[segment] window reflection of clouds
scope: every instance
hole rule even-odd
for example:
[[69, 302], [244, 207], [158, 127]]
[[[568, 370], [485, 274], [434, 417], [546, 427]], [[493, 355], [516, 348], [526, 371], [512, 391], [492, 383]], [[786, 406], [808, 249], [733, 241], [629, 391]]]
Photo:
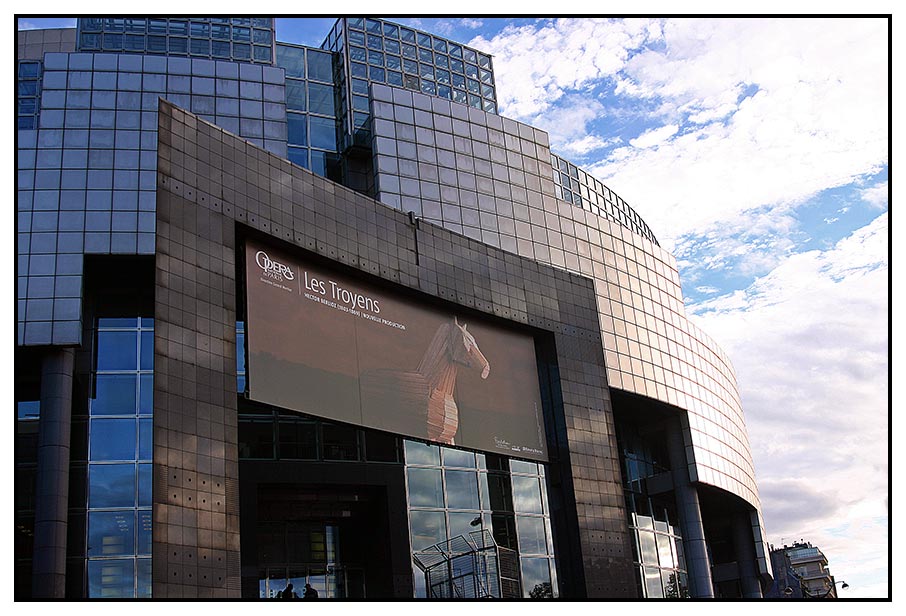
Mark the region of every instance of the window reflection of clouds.
[[135, 507], [135, 464], [91, 464], [89, 472], [89, 508], [116, 507]]

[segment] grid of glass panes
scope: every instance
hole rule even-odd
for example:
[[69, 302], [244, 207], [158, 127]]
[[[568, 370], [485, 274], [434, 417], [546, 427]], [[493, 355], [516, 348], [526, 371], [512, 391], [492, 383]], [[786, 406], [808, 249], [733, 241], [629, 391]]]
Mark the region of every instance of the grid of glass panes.
[[141, 53], [198, 57], [267, 64], [273, 64], [274, 22], [272, 18], [255, 17], [227, 18], [158, 18], [124, 17], [110, 18], [93, 17], [79, 19], [77, 46], [78, 51], [101, 51], [121, 53]]
[[151, 597], [151, 502], [154, 328], [151, 318], [99, 318], [97, 327], [95, 391], [89, 402], [87, 558], [87, 597], [94, 598]]
[[39, 131], [20, 131], [17, 154], [17, 193], [19, 344], [77, 344], [81, 334], [80, 318], [82, 253], [154, 254], [158, 103], [161, 97], [284, 158], [286, 151], [286, 125], [284, 71], [275, 67], [213, 60], [101, 53], [47, 53], [44, 62]]
[[276, 47], [276, 64], [285, 70], [286, 78], [285, 83], [287, 118], [287, 158], [292, 162], [324, 177], [328, 177], [328, 169], [337, 159], [337, 110], [336, 92], [333, 80], [333, 53], [296, 45], [279, 43]]
[[346, 18], [346, 53], [349, 63], [349, 78], [387, 84], [445, 98], [493, 113], [497, 112], [495, 85], [491, 57], [455, 42], [382, 20], [366, 18]]
[[369, 117], [369, 83], [379, 83], [440, 97], [496, 114], [497, 108], [496, 89], [491, 56], [447, 39], [378, 19], [354, 17], [340, 19], [322, 46], [340, 53], [341, 79], [348, 79], [348, 84], [340, 83], [342, 90], [342, 108], [348, 131], [356, 135], [356, 143], [366, 143]]
[[23, 61], [18, 63], [17, 78], [17, 130], [32, 130], [37, 128], [40, 109], [41, 80], [43, 67], [41, 62], [33, 61]]
[[[510, 546], [519, 552], [524, 596], [558, 596], [558, 591], [549, 513], [542, 464], [509, 460], [509, 474], [489, 473], [486, 455], [406, 440], [404, 444], [411, 549], [415, 554], [438, 543], [478, 530], [491, 530], [499, 545], [507, 541], [503, 537], [515, 535]], [[426, 597], [424, 574], [413, 563], [413, 577], [416, 597]], [[508, 482], [505, 486], [492, 485], [502, 480]]]
[[655, 245], [659, 245], [653, 233], [641, 217], [624, 201], [604, 184], [575, 165], [552, 153], [551, 160], [556, 197], [619, 224], [652, 241]]
[[687, 575], [682, 547], [682, 539], [677, 528], [665, 520], [656, 519], [661, 516], [652, 516], [630, 513], [630, 526], [632, 533], [634, 563], [637, 568], [642, 596], [650, 598], [689, 598]]

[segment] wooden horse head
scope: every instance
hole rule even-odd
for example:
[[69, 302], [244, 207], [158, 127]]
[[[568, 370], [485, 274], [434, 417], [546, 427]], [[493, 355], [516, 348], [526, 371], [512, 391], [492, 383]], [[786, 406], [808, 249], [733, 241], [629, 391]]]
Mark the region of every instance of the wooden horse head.
[[459, 324], [458, 319], [454, 316], [453, 323], [453, 327], [450, 328], [450, 350], [452, 354], [453, 361], [474, 369], [481, 369], [481, 378], [486, 379], [490, 371], [490, 366], [488, 361], [480, 350], [474, 336], [467, 329], [466, 324]]

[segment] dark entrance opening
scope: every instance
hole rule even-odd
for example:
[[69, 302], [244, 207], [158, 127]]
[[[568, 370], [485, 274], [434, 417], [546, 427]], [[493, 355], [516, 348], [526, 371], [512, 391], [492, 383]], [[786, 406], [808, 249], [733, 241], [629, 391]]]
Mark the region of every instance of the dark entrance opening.
[[301, 596], [306, 583], [310, 584], [322, 598], [362, 598], [366, 596], [366, 584], [371, 594], [387, 595], [392, 587], [389, 568], [380, 564], [390, 562], [390, 551], [386, 532], [380, 532], [389, 525], [386, 490], [378, 486], [333, 486], [302, 484], [260, 484], [258, 491], [258, 518], [256, 533], [259, 598], [274, 598], [292, 582], [295, 594]]
[[409, 547], [404, 478], [400, 464], [263, 461], [244, 460], [240, 464], [240, 531], [243, 598], [275, 599], [292, 582], [294, 594], [301, 598], [307, 582], [317, 591], [319, 598], [337, 599], [412, 597], [411, 556]]

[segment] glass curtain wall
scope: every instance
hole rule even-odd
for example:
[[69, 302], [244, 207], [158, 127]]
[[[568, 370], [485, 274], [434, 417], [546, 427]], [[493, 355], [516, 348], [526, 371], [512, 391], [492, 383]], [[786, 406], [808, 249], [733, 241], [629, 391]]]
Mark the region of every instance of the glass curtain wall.
[[[515, 550], [519, 557], [523, 597], [559, 596], [543, 465], [513, 460], [491, 454], [475, 453], [407, 440], [404, 444], [410, 529], [410, 541], [413, 552], [418, 553], [438, 543], [478, 530], [490, 530], [499, 546]], [[413, 578], [416, 597], [427, 597], [423, 573], [413, 564]]]
[[198, 57], [268, 64], [273, 64], [274, 27], [272, 18], [226, 17], [189, 19], [185, 18], [85, 18], [78, 20], [78, 51], [98, 51], [155, 54]]
[[687, 575], [683, 551], [683, 544], [671, 492], [650, 497], [645, 488], [645, 478], [670, 471], [659, 462], [666, 459], [662, 451], [660, 456], [653, 447], [628, 430], [622, 433], [622, 457], [625, 481], [624, 492], [632, 538], [633, 558], [638, 574], [637, 580], [640, 596], [650, 598], [689, 598]]
[[337, 180], [337, 98], [334, 84], [333, 53], [300, 46], [280, 43], [276, 47], [276, 64], [285, 70], [286, 78], [287, 137], [288, 145], [287, 158], [294, 163], [324, 177]]
[[99, 318], [97, 330], [97, 370], [94, 396], [89, 400], [88, 437], [88, 482], [85, 562], [88, 598], [146, 598], [151, 596], [151, 505], [154, 324], [151, 318]]

